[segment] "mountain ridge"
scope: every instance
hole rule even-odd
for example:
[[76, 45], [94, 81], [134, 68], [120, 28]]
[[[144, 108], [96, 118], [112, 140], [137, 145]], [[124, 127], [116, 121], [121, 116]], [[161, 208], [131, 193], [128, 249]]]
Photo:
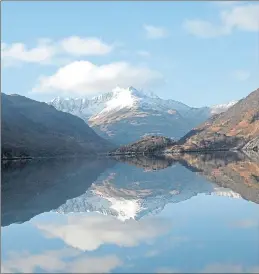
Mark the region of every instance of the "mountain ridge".
[[223, 111], [235, 102], [225, 105], [217, 105], [211, 108], [207, 107], [197, 108], [190, 107], [180, 102], [170, 99], [163, 99], [153, 93], [140, 91], [133, 87], [125, 88], [117, 87], [111, 91], [94, 97], [90, 99], [86, 98], [67, 98], [63, 99], [59, 97], [52, 100], [49, 104], [62, 111], [71, 113], [82, 118], [86, 122], [102, 137], [121, 145], [136, 141], [146, 134], [153, 134], [164, 135], [175, 139], [179, 139], [184, 135], [192, 128], [203, 122], [212, 115]]
[[107, 151], [114, 147], [112, 144], [98, 136], [82, 119], [73, 115], [56, 110], [53, 106], [27, 98], [28, 97], [17, 95], [7, 95], [3, 93], [1, 95], [2, 116], [1, 131], [2, 135], [1, 138], [2, 158], [19, 157], [23, 157], [30, 156], [34, 157], [47, 156], [54, 156], [95, 154], [102, 151]]

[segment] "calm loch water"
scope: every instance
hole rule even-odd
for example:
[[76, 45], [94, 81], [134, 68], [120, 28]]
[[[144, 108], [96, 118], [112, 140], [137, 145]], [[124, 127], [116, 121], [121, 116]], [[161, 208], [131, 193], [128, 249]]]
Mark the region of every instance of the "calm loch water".
[[2, 168], [2, 194], [1, 271], [7, 273], [51, 273], [55, 272], [82, 273], [102, 273], [106, 272], [125, 273], [259, 273], [259, 164], [256, 159], [240, 156], [218, 156], [188, 156], [178, 161], [171, 159], [128, 158], [117, 161], [110, 159], [80, 159], [53, 161], [32, 161], [28, 163], [5, 164]]

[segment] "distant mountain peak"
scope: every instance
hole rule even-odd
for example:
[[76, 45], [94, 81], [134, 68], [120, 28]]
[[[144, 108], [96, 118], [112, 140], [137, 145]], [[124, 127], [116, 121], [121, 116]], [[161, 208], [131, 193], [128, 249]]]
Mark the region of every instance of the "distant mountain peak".
[[140, 98], [150, 97], [156, 98], [154, 97], [159, 98], [154, 93], [150, 92], [146, 92], [143, 90], [142, 89], [140, 90], [137, 89], [132, 86], [125, 88], [117, 86], [117, 87], [112, 90], [115, 94], [125, 93], [129, 93], [133, 96]]
[[137, 89], [132, 86], [131, 86], [127, 88], [129, 89], [127, 90], [132, 91], [137, 91]]
[[162, 99], [153, 92], [149, 90], [138, 89], [132, 86], [126, 87], [117, 86], [110, 91], [103, 93], [91, 98], [71, 98], [63, 99], [59, 97], [52, 100], [49, 104], [53, 106], [57, 109], [78, 116], [95, 129], [98, 134], [107, 139], [119, 144], [125, 144], [137, 141], [142, 136], [146, 134], [155, 134], [167, 136], [175, 139], [179, 139], [194, 127], [196, 127], [214, 114], [225, 111], [227, 107], [222, 108], [222, 106], [213, 109], [208, 107], [200, 108], [193, 108], [180, 102], [170, 99]]

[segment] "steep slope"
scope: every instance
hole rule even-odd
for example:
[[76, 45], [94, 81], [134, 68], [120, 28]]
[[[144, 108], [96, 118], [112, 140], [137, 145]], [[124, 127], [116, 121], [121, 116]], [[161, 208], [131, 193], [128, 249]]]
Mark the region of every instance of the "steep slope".
[[81, 119], [70, 114], [59, 111], [45, 103], [41, 103], [19, 95], [8, 95], [1, 93], [2, 122], [1, 127], [1, 137], [2, 157], [25, 156], [52, 156], [95, 153], [102, 151], [110, 150], [113, 146], [105, 140], [100, 137]]
[[[75, 99], [69, 98], [65, 99], [59, 98], [52, 100], [49, 104], [62, 111], [71, 113], [80, 117], [86, 121], [99, 135], [120, 145], [130, 143], [135, 141], [147, 134], [155, 134], [167, 136], [171, 138], [178, 139], [194, 127], [203, 122], [214, 113], [224, 111], [224, 106], [211, 108], [206, 107], [202, 108], [192, 108], [179, 102], [172, 100], [164, 100], [153, 94], [139, 91], [132, 87], [126, 89], [117, 87], [112, 91], [90, 99]], [[229, 107], [226, 104], [225, 108]]]
[[[244, 148], [249, 149], [258, 149], [259, 123], [259, 88], [231, 107], [225, 112], [214, 116], [203, 124], [189, 132], [189, 133], [178, 141], [178, 148], [185, 150], [218, 149]], [[173, 149], [177, 149], [177, 145], [171, 148]]]

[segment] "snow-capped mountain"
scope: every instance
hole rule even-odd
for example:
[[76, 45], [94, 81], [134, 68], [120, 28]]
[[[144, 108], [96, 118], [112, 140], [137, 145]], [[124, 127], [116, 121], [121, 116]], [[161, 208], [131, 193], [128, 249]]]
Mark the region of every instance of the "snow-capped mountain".
[[56, 98], [48, 103], [59, 110], [73, 114], [80, 117], [86, 122], [101, 136], [118, 144], [124, 144], [136, 141], [146, 134], [159, 134], [178, 139], [184, 135], [192, 128], [203, 122], [213, 114], [218, 113], [225, 110], [228, 106], [216, 106], [212, 108], [207, 107], [199, 108], [192, 108], [180, 102], [172, 100], [165, 100], [152, 93], [140, 91], [132, 87], [126, 88], [117, 87], [110, 92], [105, 93], [90, 99], [86, 98]]
[[126, 89], [117, 87], [110, 92], [99, 95], [90, 99], [86, 98], [62, 98], [58, 97], [52, 100], [49, 104], [62, 111], [67, 112], [73, 113], [84, 118], [88, 119], [92, 116], [97, 118], [99, 116], [106, 113], [118, 111], [122, 109], [131, 109], [135, 107], [152, 108], [155, 110], [165, 110], [173, 109], [179, 111], [187, 111], [191, 109], [191, 108], [184, 104], [173, 100], [163, 100], [153, 93], [151, 93], [140, 91], [132, 87]]

